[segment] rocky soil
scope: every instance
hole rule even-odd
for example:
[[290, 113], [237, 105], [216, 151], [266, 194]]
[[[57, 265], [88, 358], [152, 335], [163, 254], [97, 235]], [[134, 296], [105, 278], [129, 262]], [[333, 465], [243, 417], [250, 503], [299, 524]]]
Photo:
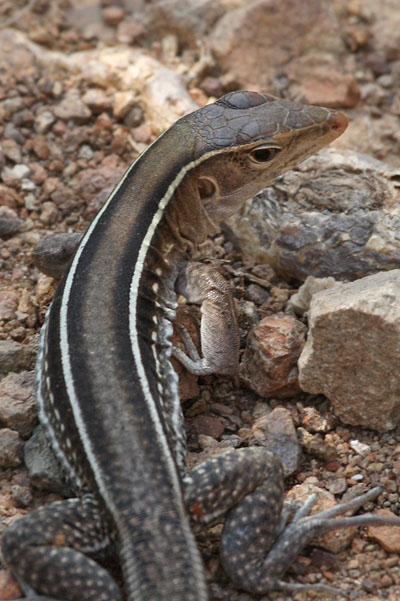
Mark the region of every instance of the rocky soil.
[[[51, 276], [39, 273], [31, 255], [37, 244], [50, 235], [84, 231], [128, 165], [147, 145], [179, 116], [239, 87], [259, 90], [301, 101], [344, 109], [351, 124], [323, 160], [323, 185], [312, 193], [312, 210], [301, 197], [301, 208], [315, 213], [315, 227], [347, 219], [353, 202], [362, 211], [368, 198], [368, 214], [353, 214], [353, 222], [372, 224], [367, 236], [355, 233], [359, 254], [340, 255], [340, 266], [333, 275], [339, 279], [351, 280], [375, 271], [399, 268], [398, 177], [400, 166], [400, 13], [397, 0], [332, 0], [199, 0], [181, 1], [107, 0], [5, 0], [0, 3], [0, 413], [0, 531], [33, 508], [68, 494], [38, 426], [32, 384], [39, 328], [57, 283]], [[233, 447], [258, 445], [272, 447], [281, 455], [291, 494], [303, 496], [316, 489], [322, 503], [330, 504], [352, 497], [380, 483], [385, 491], [364, 509], [387, 511], [399, 516], [400, 426], [387, 430], [384, 418], [374, 431], [340, 421], [321, 388], [312, 395], [302, 391], [296, 364], [307, 338], [309, 301], [301, 311], [289, 302], [307, 275], [329, 276], [339, 242], [329, 239], [303, 270], [293, 261], [271, 260], [271, 253], [242, 240], [231, 222], [203, 250], [232, 282], [240, 321], [242, 357], [239, 381], [218, 377], [194, 378], [177, 365], [187, 426], [189, 468], [212, 455]], [[303, 552], [288, 577], [299, 582], [319, 582], [352, 589], [351, 598], [361, 601], [400, 600], [400, 531], [370, 528], [334, 533]], [[232, 589], [218, 562], [220, 524], [198, 537], [215, 599], [251, 601], [257, 598]], [[290, 212], [293, 191], [301, 187], [294, 178], [316, 173], [312, 163], [266, 193], [269, 199], [287, 198]], [[324, 175], [335, 164], [335, 182], [347, 182], [334, 210], [329, 214], [329, 188]], [[22, 593], [4, 565], [0, 571], [0, 599], [16, 599]], [[196, 337], [198, 309], [182, 304], [179, 318]], [[277, 601], [332, 598], [310, 592], [291, 595], [275, 592], [261, 598]], [[385, 164], [360, 167], [366, 159], [355, 153], [363, 153]], [[357, 374], [353, 370], [350, 387], [341, 381], [342, 389], [357, 389]], [[297, 232], [302, 230], [302, 215], [295, 215]], [[376, 339], [380, 321], [374, 331], [374, 353], [380, 352]], [[277, 240], [288, 232], [282, 225]], [[365, 254], [373, 246], [375, 255]]]

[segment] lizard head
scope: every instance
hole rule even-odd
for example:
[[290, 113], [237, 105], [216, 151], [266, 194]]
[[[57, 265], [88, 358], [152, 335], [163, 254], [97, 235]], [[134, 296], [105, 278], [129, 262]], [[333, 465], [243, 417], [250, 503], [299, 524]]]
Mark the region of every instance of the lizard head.
[[197, 143], [202, 147], [202, 160], [197, 163], [193, 174], [197, 179], [198, 190], [207, 214], [213, 222], [217, 223], [235, 213], [243, 202], [254, 195], [286, 171], [292, 168], [340, 136], [347, 127], [347, 120], [344, 114], [331, 109], [308, 105], [303, 105], [254, 92], [238, 91], [222, 97], [217, 102], [189, 115]]

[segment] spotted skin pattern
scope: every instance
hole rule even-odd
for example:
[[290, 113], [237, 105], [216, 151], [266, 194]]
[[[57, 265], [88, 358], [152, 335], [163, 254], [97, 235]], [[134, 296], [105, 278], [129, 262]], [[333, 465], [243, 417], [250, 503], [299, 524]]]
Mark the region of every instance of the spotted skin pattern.
[[[39, 508], [6, 529], [2, 541], [3, 556], [30, 601], [208, 601], [209, 596], [205, 573], [193, 530], [226, 516], [219, 557], [236, 587], [259, 594], [275, 588], [296, 590], [303, 585], [283, 583], [281, 579], [294, 557], [317, 532], [353, 525], [389, 522], [372, 516], [332, 519], [349, 508], [349, 503], [315, 517], [298, 514], [293, 524], [282, 529], [281, 518], [283, 483], [279, 458], [262, 448], [243, 449], [220, 454], [187, 474], [185, 468], [185, 436], [176, 375], [171, 363], [172, 346], [170, 340], [179, 293], [202, 305], [201, 356], [187, 340], [187, 353], [178, 354], [179, 360], [194, 373], [235, 375], [238, 365], [238, 333], [231, 291], [215, 269], [192, 262], [196, 249], [217, 226], [269, 182], [339, 136], [346, 127], [346, 118], [333, 110], [300, 105], [257, 93], [238, 91], [183, 118], [163, 134], [132, 165], [86, 232], [55, 294], [41, 334], [36, 383], [39, 417], [77, 498]], [[114, 580], [107, 568], [111, 556], [117, 556], [121, 571], [121, 582]], [[352, 504], [353, 510], [380, 494], [375, 488]]]

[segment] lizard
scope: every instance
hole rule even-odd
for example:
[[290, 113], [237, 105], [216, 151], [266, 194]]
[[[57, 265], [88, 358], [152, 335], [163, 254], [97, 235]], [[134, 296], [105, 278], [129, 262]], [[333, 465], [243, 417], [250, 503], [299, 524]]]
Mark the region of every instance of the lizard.
[[[36, 370], [36, 393], [40, 420], [76, 496], [32, 511], [3, 532], [2, 553], [28, 599], [43, 601], [207, 601], [209, 595], [206, 576], [194, 531], [226, 516], [220, 547], [221, 563], [236, 588], [260, 595], [274, 589], [293, 591], [307, 588], [338, 591], [327, 586], [285, 582], [281, 579], [298, 553], [317, 533], [350, 525], [398, 524], [400, 520], [369, 515], [335, 518], [379, 496], [379, 487], [334, 508], [309, 517], [312, 499], [301, 508], [288, 526], [282, 516], [283, 480], [279, 457], [264, 448], [244, 448], [217, 455], [186, 474], [184, 428], [176, 374], [170, 361], [173, 355], [193, 373], [236, 375], [240, 347], [231, 289], [216, 269], [191, 260], [197, 247], [246, 201], [278, 176], [338, 137], [348, 125], [345, 115], [332, 109], [303, 105], [256, 92], [236, 91], [178, 120], [149, 146], [128, 170], [89, 227], [57, 289], [42, 327]], [[173, 347], [170, 339], [179, 293], [201, 306], [201, 356], [183, 331], [186, 352]], [[111, 554], [117, 554], [123, 582], [119, 585], [105, 566]]]

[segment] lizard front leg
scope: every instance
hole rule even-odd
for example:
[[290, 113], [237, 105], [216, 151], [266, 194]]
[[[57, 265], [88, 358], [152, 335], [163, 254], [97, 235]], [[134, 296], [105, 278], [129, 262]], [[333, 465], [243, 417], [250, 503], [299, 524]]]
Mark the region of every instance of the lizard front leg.
[[185, 264], [181, 269], [175, 284], [176, 291], [184, 296], [189, 302], [201, 305], [201, 323], [200, 332], [202, 358], [198, 355], [187, 333], [181, 332], [185, 345], [190, 356], [177, 348], [173, 348], [173, 355], [192, 373], [199, 375], [207, 375], [213, 373], [224, 375], [236, 375], [238, 370], [239, 350], [239, 336], [230, 284], [212, 266], [191, 262]]
[[369, 514], [340, 518], [336, 517], [357, 508], [378, 496], [381, 491], [379, 486], [352, 500], [311, 516], [307, 515], [313, 504], [312, 498], [296, 513], [292, 522], [287, 526], [282, 519], [283, 476], [279, 458], [267, 449], [259, 448], [249, 448], [220, 454], [196, 467], [185, 480], [185, 495], [186, 505], [193, 521], [205, 525], [212, 524], [226, 513], [226, 517], [220, 544], [220, 559], [225, 570], [237, 587], [253, 594], [263, 594], [276, 589], [291, 591], [302, 590], [322, 590], [333, 593], [347, 595], [344, 591], [322, 584], [313, 585], [283, 582], [282, 577], [301, 550], [317, 535], [327, 531], [353, 526], [384, 525], [400, 525], [400, 518], [390, 518]]
[[54, 503], [40, 508], [17, 521], [4, 532], [2, 544], [4, 559], [14, 574], [28, 599], [34, 601], [62, 600], [69, 601], [121, 601], [121, 594], [117, 585], [108, 572], [89, 556], [105, 556], [111, 547], [109, 538], [103, 527], [104, 519], [92, 498], [88, 496], [81, 499], [71, 499]]

